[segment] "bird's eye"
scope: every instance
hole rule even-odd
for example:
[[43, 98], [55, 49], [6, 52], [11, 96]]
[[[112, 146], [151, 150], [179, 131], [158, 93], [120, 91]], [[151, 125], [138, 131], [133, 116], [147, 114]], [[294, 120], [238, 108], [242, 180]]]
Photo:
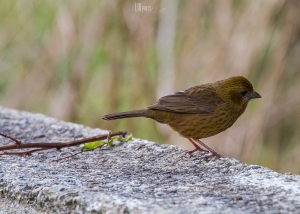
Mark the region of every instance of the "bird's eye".
[[247, 92], [248, 91], [242, 91], [241, 94], [243, 96], [245, 96]]

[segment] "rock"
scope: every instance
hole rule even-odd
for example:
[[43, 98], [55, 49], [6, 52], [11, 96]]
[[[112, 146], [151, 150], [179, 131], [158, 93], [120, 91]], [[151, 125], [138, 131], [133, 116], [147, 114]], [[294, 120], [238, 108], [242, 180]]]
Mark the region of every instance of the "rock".
[[[49, 150], [37, 153], [25, 158], [16, 156], [0, 156], [0, 192], [2, 196], [0, 203], [1, 213], [13, 212], [20, 213], [91, 213], [95, 212], [102, 213], [241, 213], [297, 213], [300, 209], [300, 176], [291, 174], [281, 174], [257, 165], [247, 165], [231, 158], [214, 159], [208, 162], [204, 161], [205, 154], [195, 152], [192, 156], [186, 155], [186, 151], [171, 145], [159, 145], [155, 143], [139, 139], [134, 139], [127, 143], [120, 143], [112, 148], [81, 153], [73, 158], [66, 159], [55, 163], [51, 162], [62, 155], [71, 154], [81, 149], [79, 148], [64, 148], [61, 153], [54, 150]], [[23, 142], [52, 142], [65, 141], [107, 133], [105, 130], [93, 129], [79, 125], [60, 121], [38, 114], [33, 114], [0, 107], [0, 130], [6, 134], [17, 138]], [[13, 143], [8, 139], [0, 138], [1, 145]]]

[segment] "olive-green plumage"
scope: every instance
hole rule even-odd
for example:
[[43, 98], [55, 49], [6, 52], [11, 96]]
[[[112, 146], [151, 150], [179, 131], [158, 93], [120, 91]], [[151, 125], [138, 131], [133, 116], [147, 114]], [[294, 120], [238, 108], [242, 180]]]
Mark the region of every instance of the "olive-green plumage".
[[[195, 140], [209, 137], [217, 134], [232, 126], [233, 124], [245, 110], [249, 100], [261, 97], [254, 89], [251, 83], [245, 78], [241, 76], [236, 76], [224, 80], [192, 87], [186, 90], [162, 97], [155, 103], [144, 109], [140, 110], [110, 114], [104, 116], [103, 119], [110, 120], [133, 117], [145, 117], [153, 119], [161, 123], [167, 124], [182, 136], [190, 140], [191, 138]], [[197, 150], [201, 150], [192, 142], [196, 146]]]

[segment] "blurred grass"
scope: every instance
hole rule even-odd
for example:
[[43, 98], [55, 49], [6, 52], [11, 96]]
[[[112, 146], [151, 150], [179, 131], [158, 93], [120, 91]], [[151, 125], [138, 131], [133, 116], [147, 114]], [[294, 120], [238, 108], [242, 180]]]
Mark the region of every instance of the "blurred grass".
[[[250, 79], [263, 98], [251, 102], [245, 113], [232, 128], [216, 136], [203, 140], [225, 156], [230, 156], [252, 164], [260, 164], [278, 171], [300, 173], [300, 126], [299, 122], [300, 114], [300, 3], [296, 0], [270, 0], [260, 1], [232, 0], [212, 1], [202, 0], [178, 1], [178, 5], [169, 0], [133, 1], [110, 0], [102, 1], [40, 1], [36, 0], [16, 1], [0, 1], [0, 105], [45, 114], [61, 119], [91, 126], [114, 130], [126, 130], [135, 136], [158, 142], [175, 144], [188, 149], [192, 148], [187, 141], [163, 126], [157, 126], [154, 121], [139, 118], [109, 122], [101, 120], [103, 114], [142, 108], [156, 101], [158, 94], [167, 94], [196, 85], [214, 81], [235, 75], [242, 75]], [[135, 12], [135, 3], [166, 9], [160, 12]], [[170, 41], [170, 35], [174, 35], [174, 41]]]

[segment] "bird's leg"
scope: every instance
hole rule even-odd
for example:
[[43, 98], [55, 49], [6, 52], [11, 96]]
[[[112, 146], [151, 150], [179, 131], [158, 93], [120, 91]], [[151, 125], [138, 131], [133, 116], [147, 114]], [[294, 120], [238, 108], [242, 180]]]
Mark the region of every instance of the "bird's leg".
[[198, 147], [200, 146], [196, 144], [192, 138], [187, 138], [195, 147], [195, 149], [191, 151], [188, 152], [188, 154], [195, 153], [193, 152], [199, 151], [203, 151], [208, 152], [200, 147]]
[[192, 139], [204, 147], [211, 152], [211, 155], [204, 158], [206, 158], [207, 159], [213, 157], [217, 157], [218, 158], [223, 157], [216, 152], [201, 141], [198, 139]]

